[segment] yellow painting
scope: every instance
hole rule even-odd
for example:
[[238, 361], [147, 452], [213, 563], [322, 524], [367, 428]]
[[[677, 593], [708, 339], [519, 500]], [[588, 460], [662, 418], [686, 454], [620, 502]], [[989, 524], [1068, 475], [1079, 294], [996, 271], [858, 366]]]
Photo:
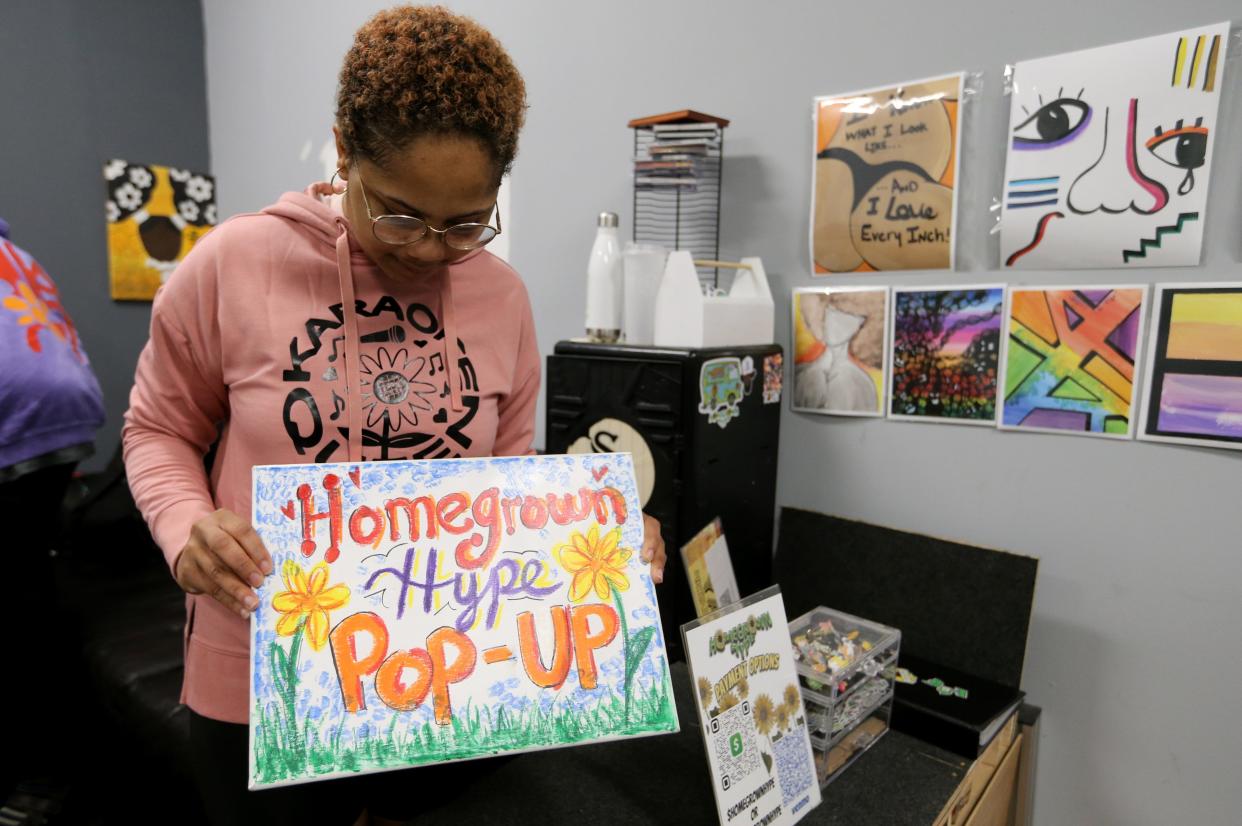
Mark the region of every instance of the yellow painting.
[[106, 207], [111, 295], [114, 300], [149, 301], [192, 247], [216, 223], [215, 182], [212, 176], [173, 167], [137, 164], [121, 160], [110, 160], [104, 167], [107, 196]]
[[1172, 359], [1210, 359], [1224, 361], [1242, 361], [1242, 298], [1242, 294], [1222, 292], [1174, 293], [1170, 319], [1166, 357]]

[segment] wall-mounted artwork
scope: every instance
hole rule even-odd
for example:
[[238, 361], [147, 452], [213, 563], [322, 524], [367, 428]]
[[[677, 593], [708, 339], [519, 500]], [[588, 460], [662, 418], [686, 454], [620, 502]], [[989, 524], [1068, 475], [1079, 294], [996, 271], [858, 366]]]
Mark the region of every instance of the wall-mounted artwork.
[[106, 211], [111, 297], [116, 300], [150, 301], [192, 246], [216, 224], [215, 181], [211, 175], [170, 167], [129, 163], [123, 160], [111, 160], [103, 167], [107, 190]]
[[811, 237], [811, 255], [814, 274], [905, 269], [952, 269], [954, 265], [958, 160], [960, 144], [959, 113], [964, 77], [961, 73], [899, 85], [815, 99]]
[[997, 378], [1005, 292], [1001, 284], [965, 287], [925, 288], [894, 288], [890, 339], [891, 367], [888, 416], [893, 419], [995, 426], [997, 414]]
[[1001, 369], [1003, 380], [1001, 427], [1130, 439], [1133, 432], [1134, 388], [1142, 341], [1147, 286], [1106, 286], [1027, 289], [1011, 287], [1007, 304], [1006, 338]]
[[1142, 266], [1186, 266], [1199, 264], [1217, 118], [1229, 33], [1228, 22], [1015, 64], [1001, 228], [1001, 259], [1005, 266], [1035, 269]]
[[276, 572], [262, 585], [251, 623], [250, 787], [254, 788], [678, 730], [678, 722], [652, 578], [639, 556], [645, 532], [630, 455], [624, 453], [255, 467], [252, 522], [272, 555]]
[[1155, 289], [1143, 410], [1139, 435], [1141, 439], [1242, 450], [1242, 282], [1207, 283], [1158, 284]]
[[792, 409], [800, 411], [856, 416], [882, 416], [883, 412], [888, 304], [888, 288], [798, 288], [792, 293], [795, 366]]

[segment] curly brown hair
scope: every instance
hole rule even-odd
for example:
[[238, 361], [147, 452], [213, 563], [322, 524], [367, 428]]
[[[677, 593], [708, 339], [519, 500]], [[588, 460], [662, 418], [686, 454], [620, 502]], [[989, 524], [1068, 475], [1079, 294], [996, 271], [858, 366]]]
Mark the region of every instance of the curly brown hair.
[[463, 134], [478, 138], [497, 164], [497, 180], [510, 169], [517, 152], [518, 135], [524, 120], [526, 102], [524, 81], [499, 41], [478, 23], [439, 6], [404, 6], [379, 12], [358, 30], [340, 72], [336, 117], [346, 152], [381, 164], [392, 151], [402, 149], [418, 137], [430, 134]]

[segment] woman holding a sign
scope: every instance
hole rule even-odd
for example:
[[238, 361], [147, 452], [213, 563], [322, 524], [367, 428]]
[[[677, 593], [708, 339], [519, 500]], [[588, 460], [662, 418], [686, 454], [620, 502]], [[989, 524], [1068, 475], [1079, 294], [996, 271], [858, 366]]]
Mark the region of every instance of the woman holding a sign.
[[[224, 222], [197, 245], [154, 300], [150, 341], [141, 355], [123, 436], [131, 489], [180, 586], [189, 594], [184, 700], [192, 710], [191, 730], [198, 777], [213, 822], [352, 822], [365, 808], [374, 822], [407, 819], [436, 799], [451, 799], [463, 776], [480, 773], [479, 764], [383, 774], [250, 794], [246, 793], [249, 639], [247, 617], [258, 604], [255, 589], [273, 572], [271, 558], [249, 522], [253, 465], [513, 455], [530, 453], [539, 384], [539, 357], [528, 296], [514, 270], [484, 249], [503, 229], [497, 209], [497, 191], [514, 158], [526, 106], [524, 82], [502, 46], [478, 24], [440, 8], [399, 7], [376, 15], [358, 31], [340, 74], [335, 127], [340, 182], [285, 195], [271, 207]], [[657, 525], [648, 518], [643, 552], [658, 583], [665, 559]], [[217, 437], [220, 445], [209, 473], [202, 458]], [[327, 513], [307, 530], [331, 531]]]

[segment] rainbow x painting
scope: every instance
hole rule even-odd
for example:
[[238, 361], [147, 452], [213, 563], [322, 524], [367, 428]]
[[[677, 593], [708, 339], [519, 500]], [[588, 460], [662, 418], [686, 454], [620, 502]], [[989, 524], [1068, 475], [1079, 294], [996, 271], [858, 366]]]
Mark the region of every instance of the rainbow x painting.
[[1001, 427], [1122, 438], [1132, 437], [1134, 381], [1142, 337], [1146, 285], [1126, 286], [1011, 289], [1007, 315], [1007, 338], [1002, 364], [1004, 383]]
[[1148, 367], [1141, 439], [1242, 450], [1242, 282], [1157, 284], [1150, 345], [1152, 355]]

